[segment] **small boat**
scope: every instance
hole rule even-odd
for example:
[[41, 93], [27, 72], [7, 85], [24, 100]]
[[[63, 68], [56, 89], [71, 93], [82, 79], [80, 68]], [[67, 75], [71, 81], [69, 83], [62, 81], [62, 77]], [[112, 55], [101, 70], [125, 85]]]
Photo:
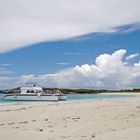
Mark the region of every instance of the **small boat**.
[[22, 87], [20, 88], [20, 92], [15, 94], [14, 93], [10, 94], [5, 94], [3, 97], [3, 99], [7, 100], [20, 101], [54, 101], [65, 100], [67, 99], [66, 95], [65, 95], [61, 92], [57, 90], [57, 91], [44, 92], [43, 88], [38, 86], [38, 87], [34, 85], [35, 86], [28, 86]]

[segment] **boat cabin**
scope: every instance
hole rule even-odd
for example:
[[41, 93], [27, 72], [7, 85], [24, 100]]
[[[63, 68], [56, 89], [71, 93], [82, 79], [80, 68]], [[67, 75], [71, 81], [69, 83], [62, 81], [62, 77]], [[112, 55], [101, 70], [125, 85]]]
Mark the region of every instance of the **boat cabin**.
[[34, 94], [43, 93], [44, 92], [42, 88], [40, 87], [21, 87], [20, 90], [20, 94]]

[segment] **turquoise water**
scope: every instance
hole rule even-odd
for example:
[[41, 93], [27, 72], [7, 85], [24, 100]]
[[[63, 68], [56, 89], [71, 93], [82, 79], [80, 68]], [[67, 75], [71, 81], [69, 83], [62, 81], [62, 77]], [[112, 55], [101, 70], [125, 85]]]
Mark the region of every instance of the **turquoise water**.
[[68, 95], [67, 96], [68, 100], [78, 100], [93, 99], [101, 99], [116, 98], [124, 98], [129, 97], [133, 97], [136, 95], [132, 95], [124, 94], [126, 95], [122, 94], [70, 94]]
[[[121, 94], [68, 94], [67, 96], [67, 100], [73, 101], [71, 100], [85, 100], [90, 99], [95, 100], [110, 99], [126, 98], [129, 97], [135, 97], [135, 95]], [[27, 104], [32, 102], [30, 101], [7, 101], [0, 98], [0, 105], [4, 105], [17, 104]], [[32, 103], [34, 103], [33, 101]]]

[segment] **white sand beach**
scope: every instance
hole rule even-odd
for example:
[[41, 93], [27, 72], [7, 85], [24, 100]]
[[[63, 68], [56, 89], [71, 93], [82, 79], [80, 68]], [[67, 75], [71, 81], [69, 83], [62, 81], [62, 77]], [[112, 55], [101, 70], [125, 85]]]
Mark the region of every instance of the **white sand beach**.
[[27, 105], [10, 105], [0, 106], [0, 139], [3, 140], [140, 140], [140, 96], [138, 95], [137, 97], [127, 98], [123, 98], [115, 100], [109, 99], [101, 100], [69, 101], [56, 103], [42, 104], [39, 103]]

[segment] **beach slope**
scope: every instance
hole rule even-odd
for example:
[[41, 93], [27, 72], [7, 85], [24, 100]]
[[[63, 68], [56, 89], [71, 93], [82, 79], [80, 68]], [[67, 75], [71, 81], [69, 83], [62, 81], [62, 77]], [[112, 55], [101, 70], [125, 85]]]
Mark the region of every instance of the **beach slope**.
[[47, 103], [40, 104], [40, 103], [24, 105], [14, 105], [0, 106], [0, 139], [5, 140], [32, 140], [30, 139], [37, 140], [96, 140], [140, 140], [140, 98], [138, 95], [137, 97], [116, 99], [117, 100], [111, 99], [100, 100], [70, 101], [55, 103]]

